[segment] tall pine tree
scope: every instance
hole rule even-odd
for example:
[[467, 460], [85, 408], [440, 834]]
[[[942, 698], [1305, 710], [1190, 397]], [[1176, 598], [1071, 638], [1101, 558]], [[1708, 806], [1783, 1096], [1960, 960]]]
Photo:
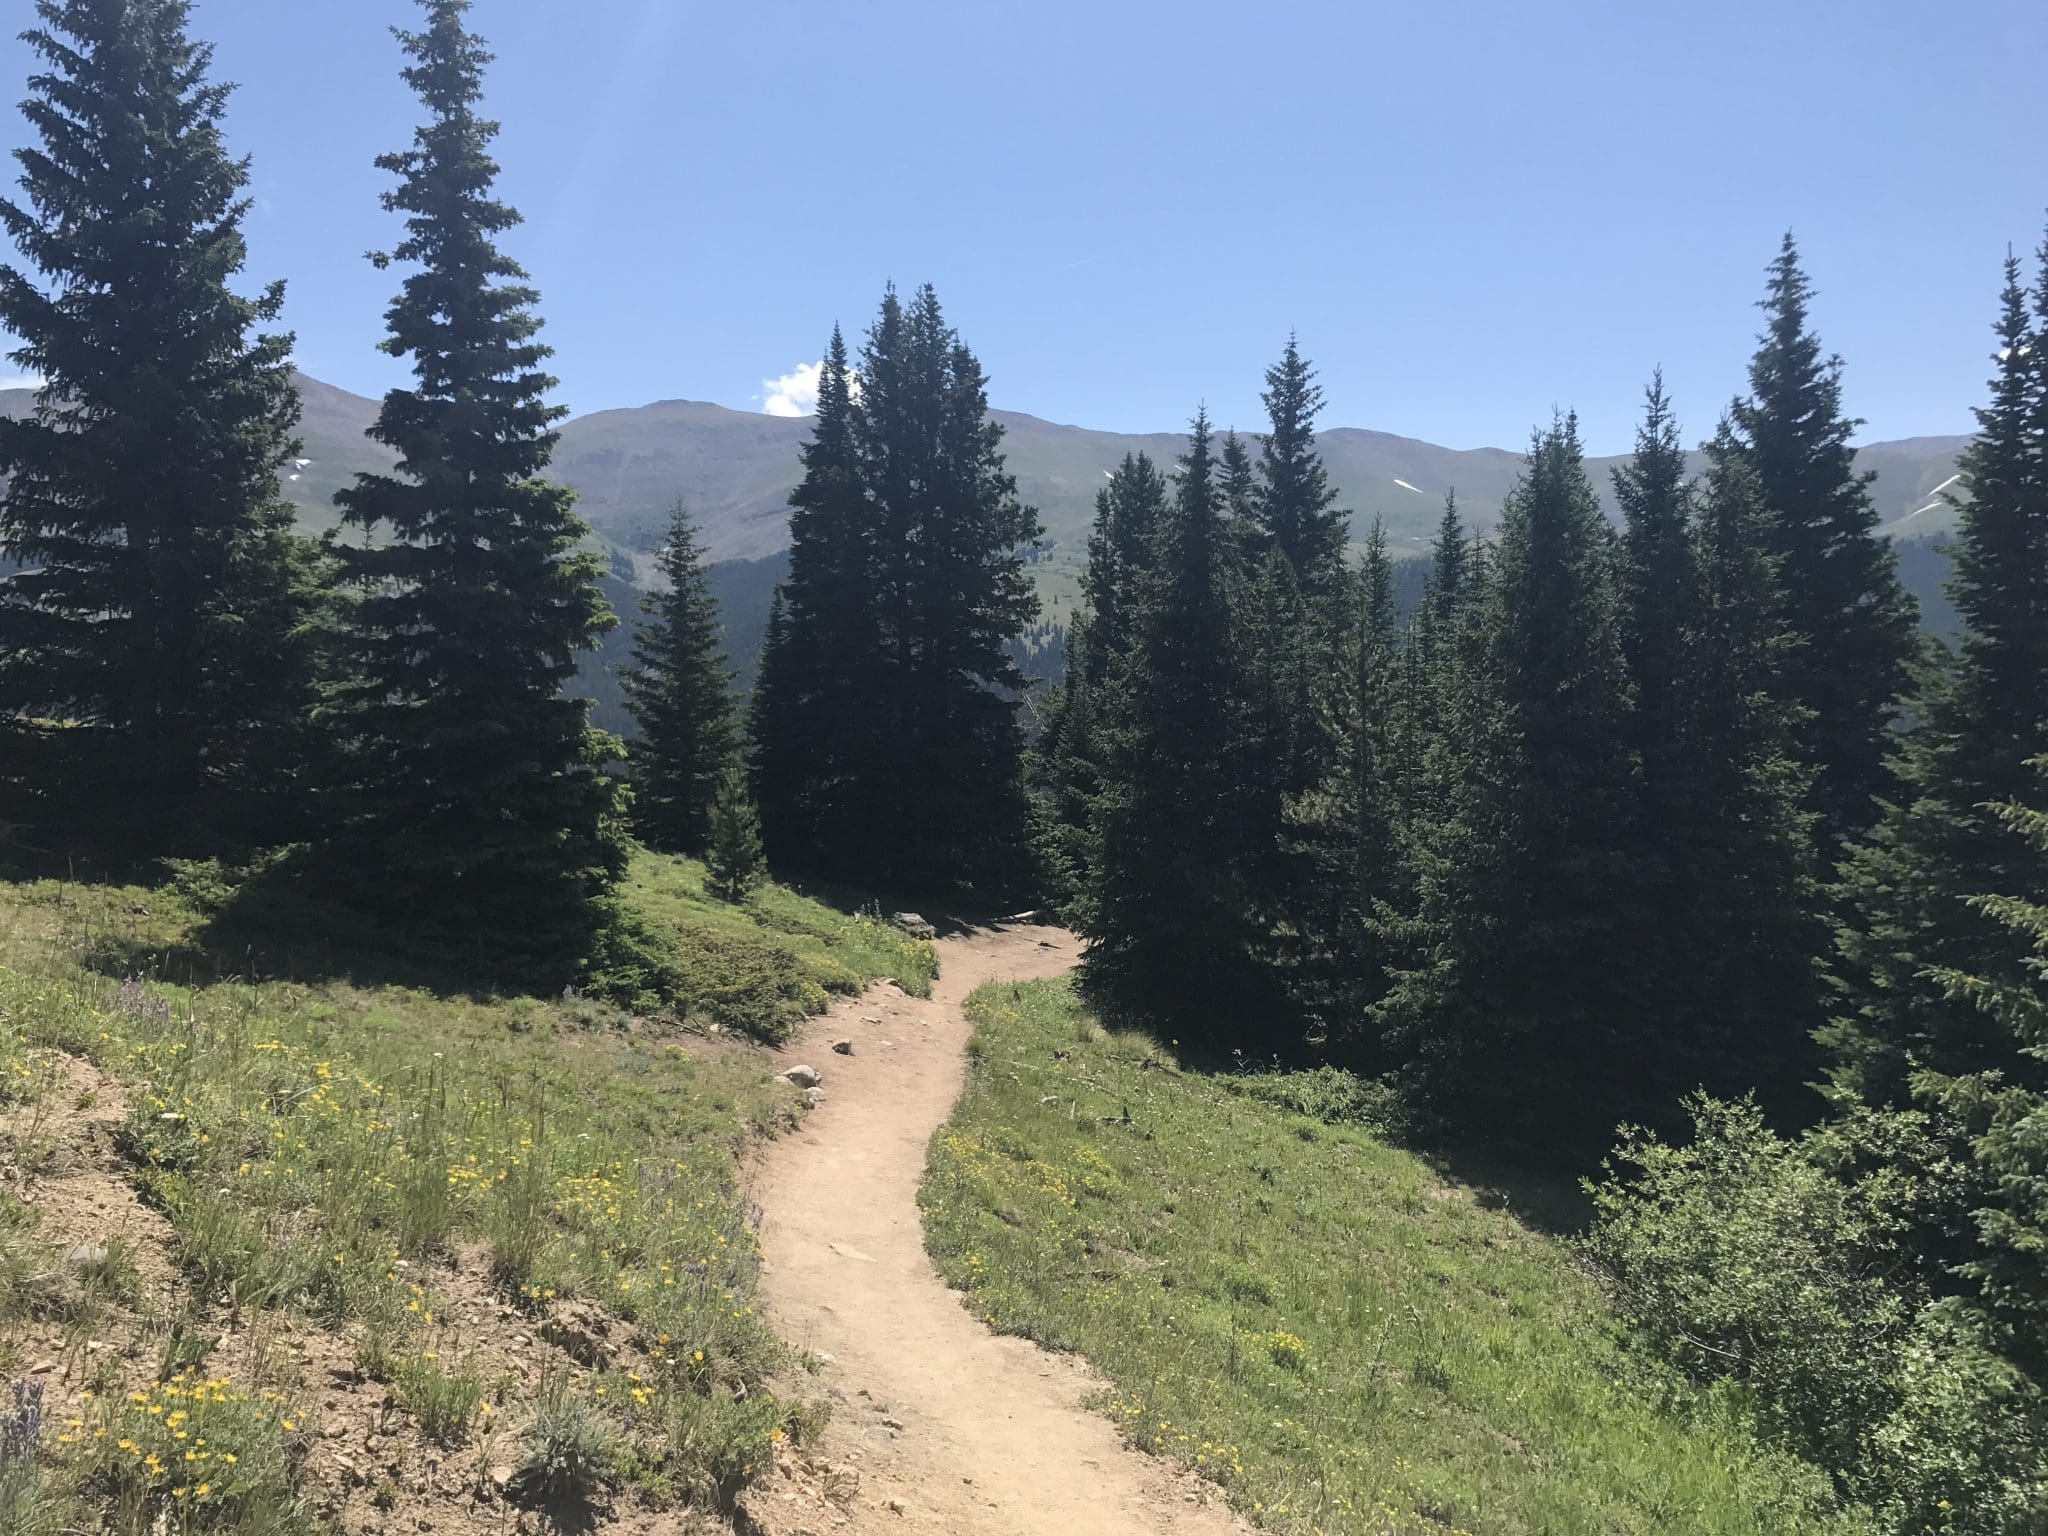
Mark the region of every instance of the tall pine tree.
[[629, 752], [634, 771], [633, 822], [652, 847], [701, 855], [707, 839], [712, 801], [740, 743], [731, 668], [721, 647], [722, 627], [695, 526], [684, 505], [677, 501], [657, 564], [665, 585], [642, 596], [643, 619], [636, 627], [632, 666], [621, 673], [620, 682], [639, 733]]
[[1038, 611], [1020, 551], [1041, 532], [1035, 512], [1020, 502], [1001, 450], [1003, 427], [989, 419], [985, 377], [926, 285], [906, 307], [891, 289], [862, 351], [857, 380], [828, 356], [832, 395], [821, 390], [819, 418], [793, 505], [791, 573], [776, 651], [763, 660], [770, 704], [756, 712], [756, 769], [775, 856], [862, 883], [999, 884], [1022, 876], [1029, 859], [1019, 708], [1027, 684], [1009, 647]]
[[1101, 781], [1092, 819], [1096, 854], [1083, 930], [1090, 941], [1081, 969], [1081, 984], [1093, 1000], [1118, 1017], [1166, 1023], [1189, 1035], [1201, 1028], [1217, 1039], [1249, 1039], [1249, 905], [1244, 885], [1245, 833], [1233, 765], [1235, 679], [1228, 604], [1229, 535], [1207, 414], [1197, 413], [1172, 500], [1150, 542], [1149, 568], [1138, 578], [1131, 644], [1112, 666], [1101, 724]]
[[1629, 694], [1605, 522], [1585, 470], [1574, 421], [1540, 434], [1504, 510], [1498, 547], [1469, 631], [1474, 655], [1438, 696], [1452, 768], [1446, 809], [1417, 833], [1416, 919], [1380, 1017], [1420, 1106], [1468, 1134], [1518, 1139], [1549, 1155], [1588, 1155], [1644, 1103], [1635, 836], [1637, 767], [1627, 736]]
[[64, 844], [107, 834], [145, 839], [151, 851], [194, 839], [202, 822], [254, 837], [283, 832], [302, 777], [314, 661], [309, 635], [317, 573], [310, 549], [293, 537], [278, 478], [299, 414], [288, 335], [261, 331], [281, 314], [281, 283], [246, 298], [231, 286], [245, 263], [248, 162], [230, 156], [219, 128], [231, 87], [209, 81], [211, 49], [189, 37], [184, 0], [40, 0], [26, 42], [44, 64], [23, 107], [40, 143], [16, 150], [25, 202], [0, 201], [0, 216], [31, 270], [0, 266], [0, 327], [22, 339], [12, 361], [44, 380], [31, 415], [0, 423], [0, 553], [19, 567], [0, 580], [0, 776]]
[[406, 238], [380, 263], [412, 266], [387, 315], [386, 353], [411, 359], [415, 384], [386, 394], [372, 435], [399, 454], [394, 474], [365, 474], [337, 496], [348, 522], [387, 539], [339, 546], [344, 578], [358, 590], [349, 638], [354, 671], [340, 702], [347, 786], [332, 840], [361, 901], [418, 931], [557, 975], [575, 964], [623, 858], [616, 782], [602, 770], [620, 744], [589, 727], [587, 701], [561, 696], [577, 655], [616, 622], [599, 591], [599, 557], [576, 550], [586, 529], [573, 512], [574, 492], [542, 479], [564, 410], [550, 405], [534, 290], [496, 239], [520, 219], [491, 193], [498, 169], [487, 149], [498, 127], [476, 115], [488, 51], [464, 25], [469, 0], [423, 0], [425, 30], [398, 34], [409, 64], [402, 73], [428, 111], [411, 147], [377, 161], [400, 181], [384, 203], [406, 216]]
[[1831, 1031], [1838, 1087], [1848, 1098], [1901, 1106], [1911, 1101], [1915, 1072], [1957, 1077], [1991, 1070], [2026, 1071], [1997, 1022], [1934, 981], [1937, 971], [2018, 981], [2008, 933], [1975, 899], [1993, 894], [2029, 901], [2048, 900], [2024, 843], [2003, 833], [1992, 804], [2032, 804], [2040, 789], [2027, 764], [2048, 750], [2048, 469], [2041, 449], [2048, 423], [2048, 253], [2030, 301], [2017, 262], [2009, 262], [1997, 330], [1997, 364], [1989, 405], [1978, 412], [1980, 434], [1966, 451], [1950, 594], [1965, 627], [1958, 654], [1917, 703], [1921, 720], [1899, 754], [1903, 791], [1843, 878], [1853, 917], [1841, 935], [1849, 1008]]
[[1850, 437], [1858, 422], [1842, 414], [1840, 358], [1825, 356], [1809, 325], [1810, 286], [1789, 233], [1770, 269], [1764, 333], [1750, 367], [1750, 394], [1734, 403], [1732, 442], [1758, 480], [1786, 598], [1786, 619], [1802, 651], [1800, 665], [1783, 676], [1787, 700], [1803, 711], [1801, 754], [1815, 772], [1808, 798], [1827, 859], [1839, 859], [1842, 844], [1870, 829], [1892, 784], [1887, 765], [1896, 702], [1907, 687], [1917, 619], [1915, 604], [1898, 579], [1894, 552], [1879, 532], [1868, 488], [1872, 475], [1856, 473]]
[[1101, 717], [1111, 672], [1131, 646], [1141, 594], [1140, 583], [1151, 564], [1153, 539], [1166, 511], [1169, 488], [1147, 456], [1128, 454], [1098, 495], [1082, 581], [1083, 610], [1067, 633], [1063, 684], [1047, 706], [1036, 754], [1040, 858], [1058, 900], [1074, 921], [1083, 921], [1093, 867], [1093, 803], [1100, 786]]

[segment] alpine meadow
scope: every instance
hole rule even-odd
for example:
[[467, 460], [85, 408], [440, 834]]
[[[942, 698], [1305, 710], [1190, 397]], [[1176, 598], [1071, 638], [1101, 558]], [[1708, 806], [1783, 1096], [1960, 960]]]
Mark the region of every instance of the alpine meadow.
[[[2048, 1531], [2048, 242], [2010, 224], [2020, 105], [1942, 87], [1952, 223], [1928, 232], [1870, 208], [1837, 138], [1912, 160], [1888, 102], [1910, 74], [1986, 68], [1990, 23], [1885, 17], [1850, 49], [1786, 14], [1685, 38], [1645, 13], [1642, 36], [1476, 0], [1468, 81], [1332, 90], [1449, 33], [1442, 18], [1255, 14], [972, 14], [936, 5], [554, 8], [529, 0], [381, 0], [304, 11], [243, 0], [32, 0], [0, 262], [0, 567], [0, 1536], [668, 1536], [2039, 1536]], [[730, 381], [753, 337], [809, 356], [739, 409], [638, 395], [647, 376]], [[1532, 428], [1519, 454], [1348, 427], [1340, 412], [1383, 409], [1446, 441], [1486, 441], [1502, 391]], [[1500, 169], [1524, 139], [1600, 193], [1545, 207]], [[1759, 107], [1798, 61], [1854, 133]], [[1686, 114], [1711, 80], [1713, 111], [1614, 149], [1649, 92]], [[1595, 49], [1601, 112], [1532, 80]], [[995, 408], [1015, 379], [1115, 433]], [[1858, 409], [1925, 430], [1873, 441]]]

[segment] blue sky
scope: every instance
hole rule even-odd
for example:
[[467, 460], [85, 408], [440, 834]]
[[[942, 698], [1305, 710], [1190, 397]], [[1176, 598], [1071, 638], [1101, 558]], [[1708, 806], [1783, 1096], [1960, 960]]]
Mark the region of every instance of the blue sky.
[[[993, 378], [995, 404], [1121, 431], [1177, 427], [1200, 400], [1222, 424], [1256, 425], [1260, 371], [1296, 329], [1330, 396], [1325, 425], [1369, 426], [1456, 446], [1519, 446], [1553, 407], [1577, 408], [1596, 450], [1626, 447], [1644, 379], [1660, 363], [1695, 439], [1741, 382], [1766, 260], [1793, 227], [1819, 290], [1820, 333], [1848, 362], [1848, 402], [1874, 438], [1967, 430], [1984, 385], [1999, 264], [2008, 243], [2038, 245], [2048, 204], [2047, 8], [2037, 0], [1724, 0], [1720, 3], [1165, 4], [1147, 0], [858, 0], [479, 0], [472, 18], [497, 50], [488, 106], [504, 122], [502, 190], [529, 218], [507, 241], [539, 282], [566, 403], [578, 412], [682, 396], [761, 410], [770, 381], [815, 358], [834, 319], [862, 328], [885, 282], [931, 282]], [[372, 157], [404, 142], [416, 118], [387, 28], [415, 14], [406, 0], [197, 0], [195, 29], [218, 44], [218, 73], [239, 82], [227, 129], [254, 161], [251, 277], [285, 276], [302, 367], [365, 394], [391, 382], [396, 365], [373, 350], [393, 281], [361, 258], [394, 238]], [[0, 91], [19, 97], [30, 57], [12, 40], [0, 46]], [[9, 111], [0, 138], [18, 144], [25, 124]]]

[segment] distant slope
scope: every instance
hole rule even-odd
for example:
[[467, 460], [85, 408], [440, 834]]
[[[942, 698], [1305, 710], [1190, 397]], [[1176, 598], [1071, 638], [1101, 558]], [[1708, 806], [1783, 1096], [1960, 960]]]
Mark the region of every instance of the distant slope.
[[[810, 430], [808, 420], [765, 416], [698, 402], [669, 401], [578, 417], [566, 423], [552, 473], [579, 491], [581, 512], [604, 542], [637, 553], [652, 550], [662, 533], [669, 504], [680, 494], [696, 513], [712, 561], [757, 560], [787, 547], [787, 496], [799, 477], [798, 449]], [[1520, 453], [1499, 449], [1454, 450], [1379, 431], [1338, 427], [1321, 435], [1320, 447], [1359, 537], [1376, 517], [1384, 521], [1396, 553], [1421, 552], [1447, 491], [1455, 488], [1471, 522], [1492, 525], [1520, 467]], [[1058, 424], [1018, 412], [997, 411], [1021, 494], [1041, 511], [1049, 545], [1038, 574], [1061, 614], [1071, 603], [1097, 489], [1126, 452], [1141, 451], [1169, 466], [1185, 442], [1178, 433], [1127, 435]], [[301, 375], [305, 406], [302, 460], [291, 468], [286, 488], [309, 530], [334, 526], [333, 493], [362, 469], [387, 467], [393, 455], [366, 437], [376, 403]], [[1859, 451], [1859, 464], [1877, 473], [1874, 494], [1886, 531], [1909, 537], [1943, 533], [1953, 526], [1953, 510], [1938, 492], [1954, 475], [1964, 437], [1924, 437], [1869, 445]], [[1589, 464], [1604, 498], [1611, 494], [1609, 469], [1623, 460], [1606, 457]], [[28, 408], [27, 391], [0, 392], [0, 412], [15, 414]]]

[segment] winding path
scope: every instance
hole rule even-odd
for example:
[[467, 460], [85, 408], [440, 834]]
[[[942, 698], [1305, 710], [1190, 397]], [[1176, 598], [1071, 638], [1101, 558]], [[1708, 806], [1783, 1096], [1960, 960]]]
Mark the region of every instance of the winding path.
[[[745, 1521], [766, 1536], [887, 1531], [972, 1536], [1217, 1536], [1244, 1531], [1212, 1487], [1122, 1443], [1107, 1419], [1083, 1406], [1101, 1383], [1081, 1360], [987, 1332], [937, 1276], [925, 1255], [917, 1197], [930, 1137], [948, 1116], [966, 1078], [964, 999], [983, 982], [1063, 975], [1078, 959], [1078, 940], [1058, 928], [1009, 925], [940, 940], [941, 975], [928, 1001], [884, 985], [814, 1021], [783, 1054], [823, 1072], [825, 1096], [798, 1132], [771, 1146], [752, 1170], [751, 1193], [763, 1209], [764, 1296], [771, 1321], [785, 1338], [828, 1359], [818, 1378], [834, 1413], [813, 1455], [789, 1462], [745, 1497]], [[856, 1054], [836, 1056], [829, 1043], [851, 1037]]]

